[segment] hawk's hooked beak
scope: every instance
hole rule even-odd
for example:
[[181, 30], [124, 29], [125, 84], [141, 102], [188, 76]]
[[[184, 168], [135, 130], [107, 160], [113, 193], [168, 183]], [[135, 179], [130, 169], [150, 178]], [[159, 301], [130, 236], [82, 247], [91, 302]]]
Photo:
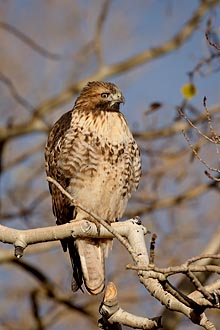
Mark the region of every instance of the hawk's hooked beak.
[[116, 94], [112, 94], [112, 98], [110, 106], [112, 106], [117, 103], [119, 104], [122, 103], [124, 104], [125, 103], [125, 99], [123, 95], [121, 94], [123, 93], [114, 93]]

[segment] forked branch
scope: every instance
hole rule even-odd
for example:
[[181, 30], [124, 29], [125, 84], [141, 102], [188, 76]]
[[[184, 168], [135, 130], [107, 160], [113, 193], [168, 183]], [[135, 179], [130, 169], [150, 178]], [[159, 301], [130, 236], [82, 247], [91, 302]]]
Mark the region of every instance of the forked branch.
[[[187, 122], [189, 126], [195, 130], [197, 134], [209, 142], [215, 145], [216, 149], [216, 153], [218, 156], [219, 161], [220, 159], [219, 145], [220, 143], [220, 135], [216, 133], [212, 123], [211, 116], [206, 103], [206, 98], [205, 96], [203, 100], [203, 104], [205, 111], [206, 118], [209, 128], [209, 130], [210, 134], [208, 135], [202, 132], [198, 127], [198, 126], [193, 123], [185, 113], [183, 113], [182, 108], [178, 110], [180, 116]], [[183, 129], [183, 134], [186, 140], [194, 155], [209, 171], [213, 172], [218, 173], [218, 177], [215, 177], [207, 171], [205, 171], [205, 174], [211, 179], [216, 182], [220, 182], [220, 176], [219, 178], [220, 169], [212, 166], [199, 155], [197, 148], [191, 142], [185, 131]]]

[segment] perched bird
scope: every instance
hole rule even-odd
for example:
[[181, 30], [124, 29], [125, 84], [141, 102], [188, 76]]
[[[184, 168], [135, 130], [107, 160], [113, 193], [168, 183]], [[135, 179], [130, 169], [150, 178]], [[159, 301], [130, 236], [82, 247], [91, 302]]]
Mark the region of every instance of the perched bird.
[[[119, 110], [120, 104], [125, 102], [123, 95], [114, 83], [93, 81], [88, 83], [82, 90], [75, 103], [73, 110], [66, 113], [58, 120], [50, 131], [45, 151], [46, 169], [47, 175], [55, 179], [67, 191], [86, 208], [96, 214], [109, 223], [116, 221], [122, 216], [132, 192], [137, 189], [141, 173], [140, 151], [130, 131], [126, 120]], [[105, 272], [104, 259], [113, 244], [111, 239], [99, 239], [95, 238], [81, 239], [68, 238], [61, 241], [64, 251], [69, 250], [73, 271], [72, 291], [76, 291], [84, 283], [85, 287], [90, 294], [99, 294], [104, 289], [105, 281]], [[54, 184], [48, 183], [52, 197], [53, 212], [57, 219], [57, 224], [63, 224], [75, 219], [86, 219], [90, 221], [95, 221], [92, 217], [78, 208], [71, 205], [70, 201]]]

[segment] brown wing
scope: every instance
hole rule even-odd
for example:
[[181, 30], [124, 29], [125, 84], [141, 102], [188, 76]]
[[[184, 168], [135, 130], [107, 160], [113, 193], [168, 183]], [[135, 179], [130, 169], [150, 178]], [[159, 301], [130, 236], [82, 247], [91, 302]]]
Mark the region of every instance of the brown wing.
[[[58, 163], [60, 156], [61, 147], [66, 137], [67, 132], [70, 127], [72, 116], [72, 111], [69, 111], [62, 116], [55, 124], [49, 134], [48, 139], [45, 150], [45, 163], [46, 171], [47, 175], [53, 178], [58, 181], [65, 190], [68, 186], [70, 179], [62, 172], [60, 170]], [[53, 212], [57, 220], [58, 225], [69, 221], [73, 219], [74, 207], [70, 205], [70, 202], [68, 198], [60, 192], [60, 190], [53, 184], [49, 183], [49, 187], [52, 198], [52, 204]], [[72, 290], [75, 291], [82, 287], [81, 286], [83, 282], [82, 276], [82, 272], [79, 254], [75, 246], [75, 242], [73, 238], [68, 238], [61, 241], [62, 246], [64, 251], [69, 251], [73, 271]]]
[[[72, 115], [72, 111], [69, 111], [62, 116], [55, 124], [49, 134], [48, 139], [45, 150], [45, 159], [46, 171], [47, 175], [53, 178], [58, 181], [65, 190], [68, 186], [69, 182], [69, 178], [61, 172], [58, 163], [60, 156], [61, 147], [66, 137], [67, 132], [70, 127]], [[49, 187], [52, 198], [52, 202], [53, 212], [57, 219], [57, 224], [65, 223], [72, 219], [73, 215], [73, 207], [70, 206], [70, 202], [68, 198], [64, 196], [56, 186], [49, 182]]]
[[141, 164], [140, 151], [137, 144], [136, 144], [135, 140], [133, 140], [131, 148], [132, 161], [133, 173], [132, 177], [133, 185], [133, 189], [131, 190], [135, 191], [138, 187], [141, 175]]

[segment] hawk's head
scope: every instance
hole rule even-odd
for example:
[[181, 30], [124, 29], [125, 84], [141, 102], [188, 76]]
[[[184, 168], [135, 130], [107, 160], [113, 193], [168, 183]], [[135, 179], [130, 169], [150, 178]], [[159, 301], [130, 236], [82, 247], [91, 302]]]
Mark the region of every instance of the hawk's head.
[[119, 111], [120, 103], [125, 103], [125, 99], [118, 87], [114, 84], [109, 82], [102, 82], [94, 81], [88, 83], [82, 90], [79, 96], [76, 101], [75, 106], [80, 107], [83, 109], [97, 110], [114, 111]]

